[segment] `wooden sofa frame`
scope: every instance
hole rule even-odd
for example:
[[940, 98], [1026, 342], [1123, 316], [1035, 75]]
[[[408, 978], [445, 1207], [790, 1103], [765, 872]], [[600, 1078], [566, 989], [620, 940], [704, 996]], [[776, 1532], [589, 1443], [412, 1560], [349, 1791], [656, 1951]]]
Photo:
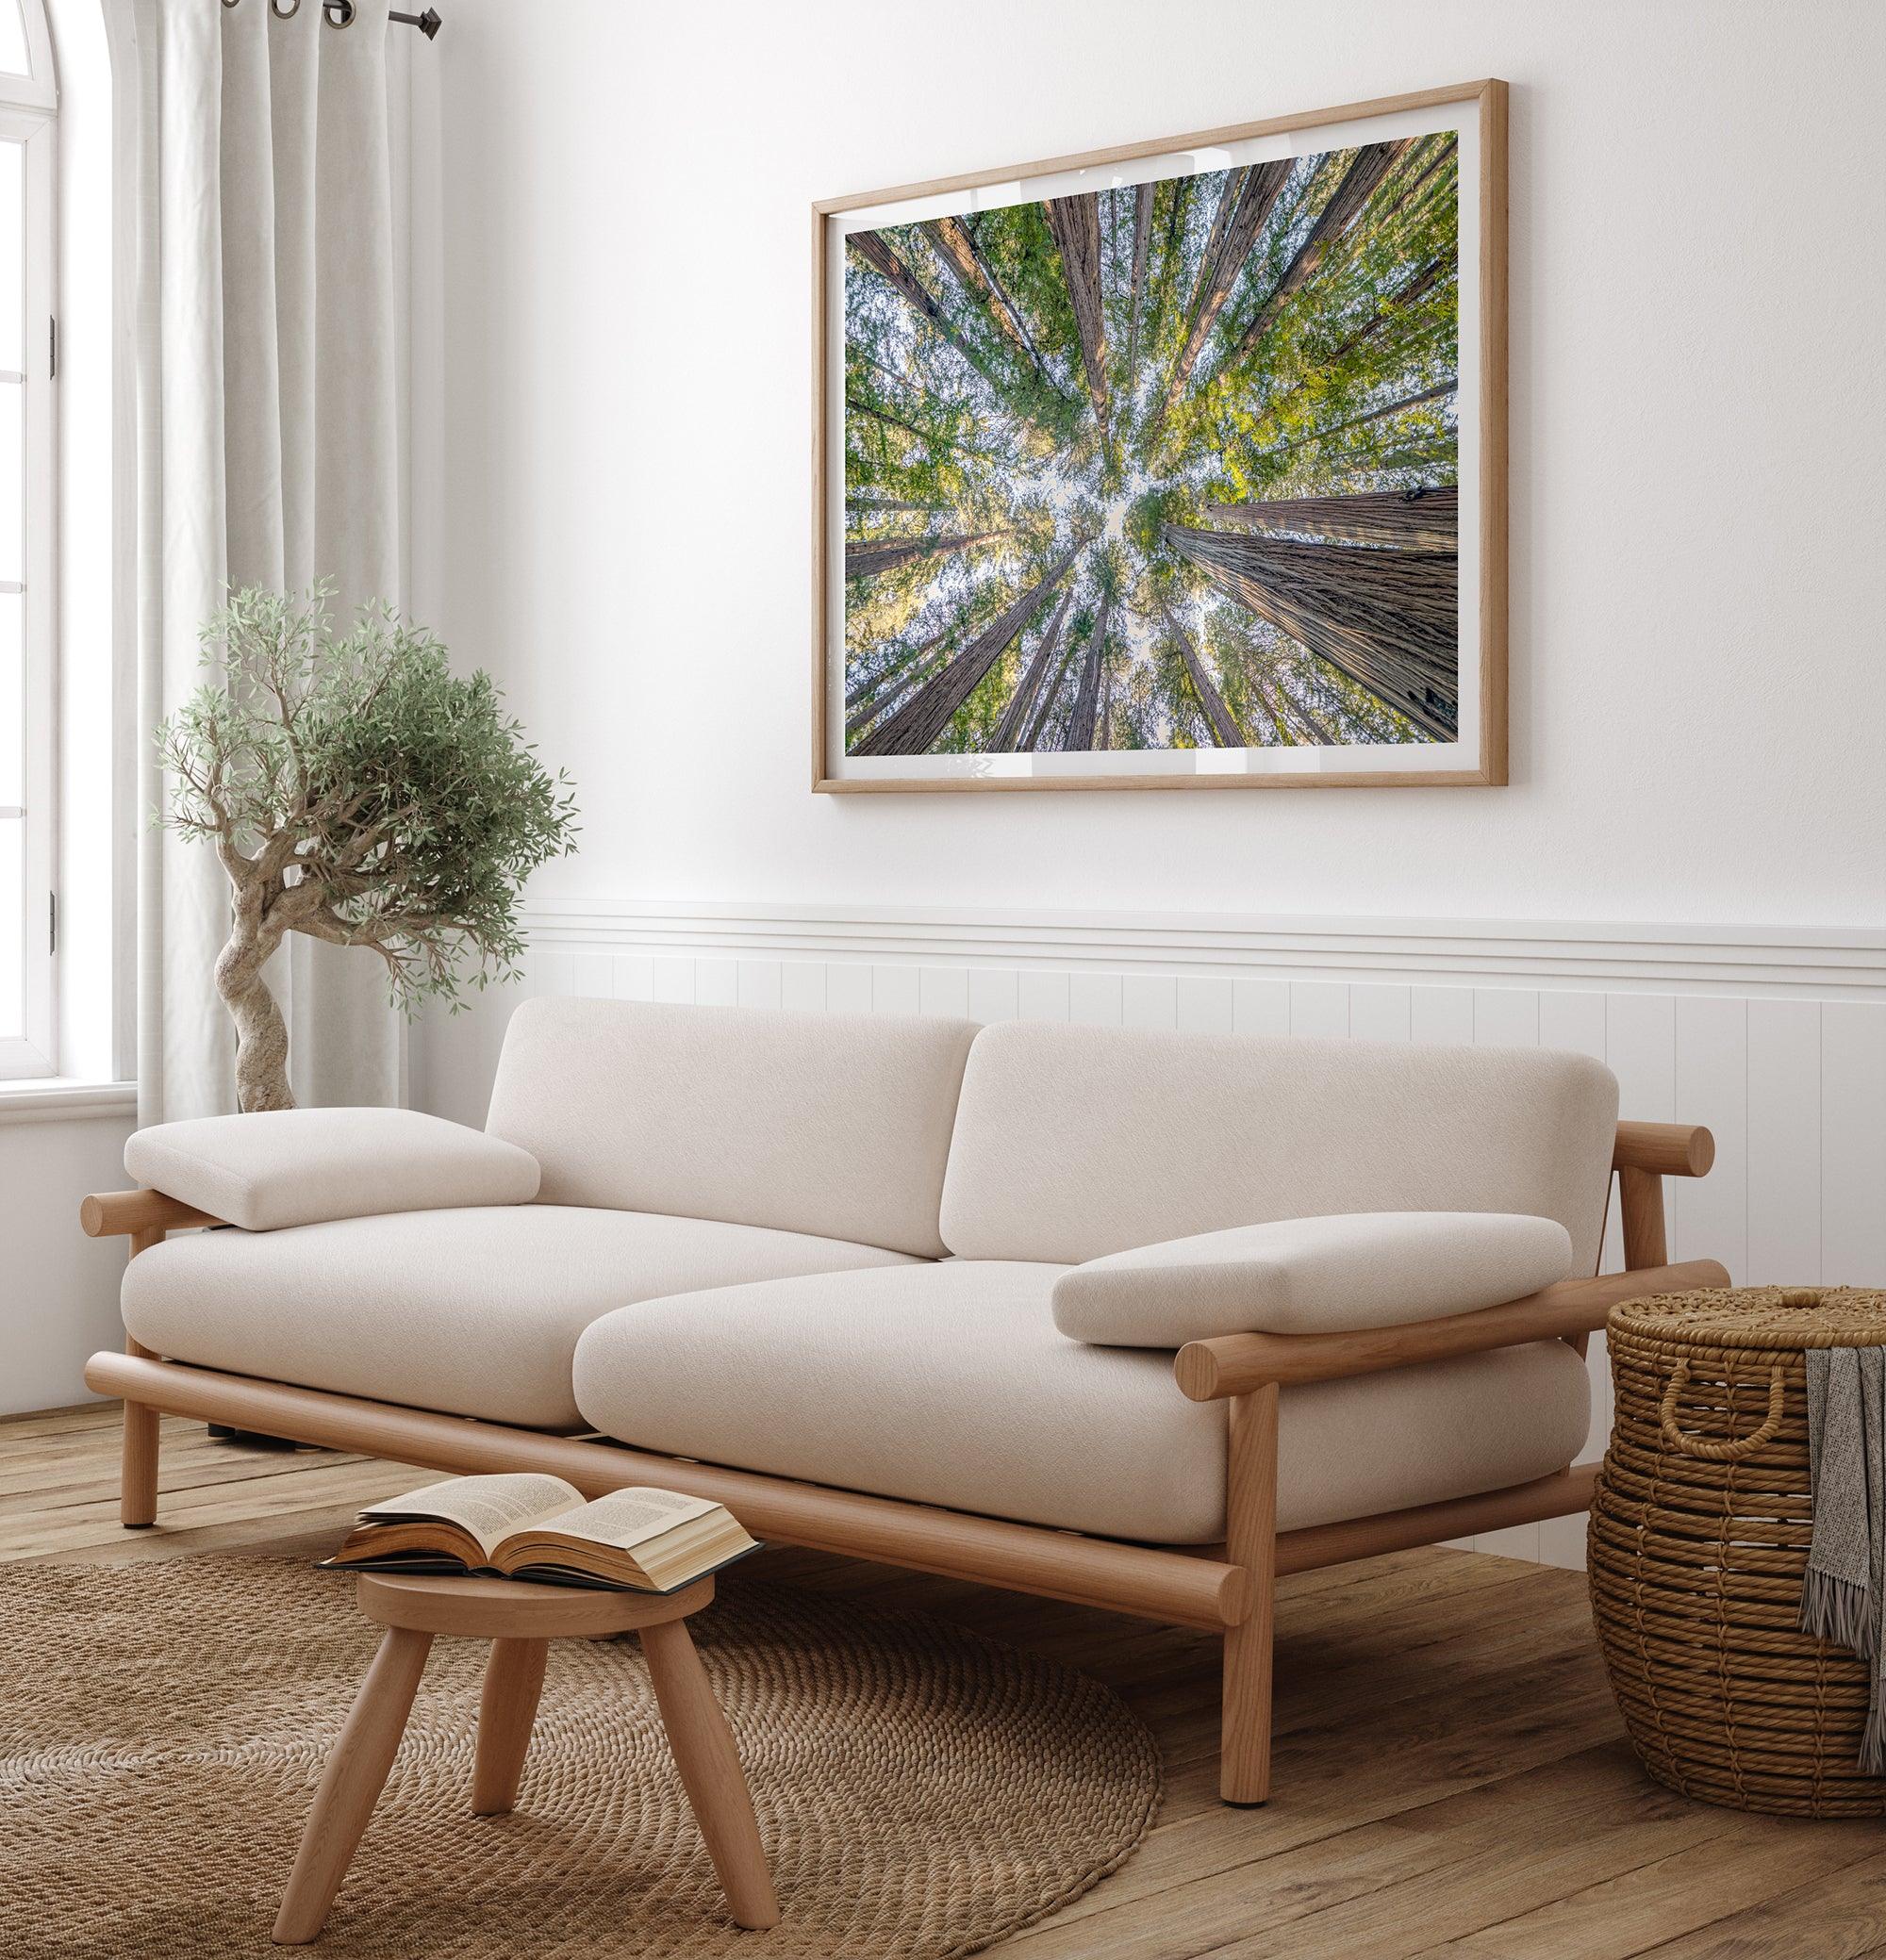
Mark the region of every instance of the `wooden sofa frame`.
[[[91, 1389], [124, 1399], [121, 1521], [132, 1529], [156, 1523], [160, 1411], [452, 1473], [538, 1471], [558, 1474], [589, 1495], [649, 1482], [724, 1501], [755, 1536], [1201, 1629], [1223, 1639], [1220, 1792], [1229, 1804], [1256, 1805], [1268, 1797], [1274, 1585], [1277, 1576], [1588, 1509], [1597, 1466], [1586, 1465], [1479, 1495], [1281, 1533], [1275, 1527], [1279, 1388], [1337, 1378], [1547, 1339], [1564, 1339], [1581, 1353], [1614, 1304], [1649, 1293], [1728, 1284], [1726, 1269], [1711, 1260], [1667, 1263], [1662, 1178], [1704, 1176], [1713, 1161], [1713, 1139], [1699, 1127], [1622, 1122], [1614, 1146], [1626, 1271], [1551, 1286], [1501, 1306], [1411, 1325], [1318, 1335], [1242, 1334], [1186, 1343], [1175, 1356], [1176, 1387], [1194, 1401], [1228, 1400], [1227, 1539], [1222, 1546], [1164, 1546], [1102, 1539], [652, 1454], [602, 1439], [544, 1433], [163, 1361], [127, 1338], [125, 1352], [94, 1355], [84, 1373]], [[90, 1236], [128, 1235], [133, 1257], [173, 1231], [220, 1222], [153, 1189], [86, 1197], [80, 1222]]]

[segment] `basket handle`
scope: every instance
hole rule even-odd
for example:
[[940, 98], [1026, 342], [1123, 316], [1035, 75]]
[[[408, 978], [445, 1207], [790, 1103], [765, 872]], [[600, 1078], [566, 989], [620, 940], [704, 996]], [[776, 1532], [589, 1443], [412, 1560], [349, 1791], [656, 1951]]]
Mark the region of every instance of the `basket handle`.
[[1760, 1427], [1741, 1439], [1714, 1443], [1687, 1436], [1677, 1426], [1676, 1412], [1679, 1394], [1690, 1378], [1689, 1358], [1679, 1358], [1660, 1405], [1662, 1437], [1670, 1449], [1681, 1456], [1714, 1462], [1735, 1462], [1753, 1455], [1772, 1439], [1781, 1425], [1785, 1403], [1786, 1374], [1778, 1364], [1771, 1370], [1767, 1413]]

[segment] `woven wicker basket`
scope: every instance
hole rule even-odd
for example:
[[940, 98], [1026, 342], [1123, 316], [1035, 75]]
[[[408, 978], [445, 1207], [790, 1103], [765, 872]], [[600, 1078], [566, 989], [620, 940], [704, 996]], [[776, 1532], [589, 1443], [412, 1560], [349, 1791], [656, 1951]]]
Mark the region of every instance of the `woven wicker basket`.
[[1596, 1624], [1613, 1691], [1634, 1747], [1652, 1775], [1686, 1795], [1745, 1810], [1822, 1816], [1886, 1813], [1886, 1779], [1860, 1776], [1855, 1766], [1869, 1697], [1866, 1664], [1799, 1632], [1796, 1620], [1812, 1531], [1804, 1349], [1886, 1344], [1886, 1292], [1758, 1288], [1662, 1295], [1621, 1305], [1610, 1314], [1607, 1340], [1615, 1392], [1615, 1423], [1591, 1511], [1587, 1563]]

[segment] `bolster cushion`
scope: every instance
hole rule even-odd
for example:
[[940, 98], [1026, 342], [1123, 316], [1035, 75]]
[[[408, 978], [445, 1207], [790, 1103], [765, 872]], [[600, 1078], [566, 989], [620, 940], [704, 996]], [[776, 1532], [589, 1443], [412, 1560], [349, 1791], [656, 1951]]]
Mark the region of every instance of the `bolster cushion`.
[[1238, 1227], [1155, 1244], [1095, 1259], [1064, 1274], [1052, 1289], [1053, 1318], [1062, 1334], [1095, 1344], [1174, 1348], [1186, 1342], [1242, 1332], [1320, 1333], [1398, 1325], [1487, 1307], [1523, 1296], [1567, 1276], [1572, 1258], [1571, 1237], [1556, 1220], [1518, 1214], [1434, 1211], [1335, 1214]]
[[381, 1107], [290, 1110], [177, 1121], [135, 1131], [124, 1147], [125, 1169], [140, 1181], [245, 1230], [260, 1231], [375, 1214], [525, 1203], [537, 1196], [539, 1168], [530, 1152], [469, 1128], [417, 1112]]

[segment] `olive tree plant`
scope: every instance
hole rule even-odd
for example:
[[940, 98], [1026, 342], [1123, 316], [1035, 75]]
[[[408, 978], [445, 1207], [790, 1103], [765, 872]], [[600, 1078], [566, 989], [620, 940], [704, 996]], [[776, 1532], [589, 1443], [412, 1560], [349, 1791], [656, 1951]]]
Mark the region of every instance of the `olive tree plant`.
[[385, 963], [392, 1000], [410, 1015], [429, 996], [463, 1005], [463, 990], [516, 976], [523, 947], [517, 914], [522, 881], [542, 862], [574, 850], [575, 811], [567, 778], [545, 771], [488, 675], [455, 676], [439, 641], [378, 604], [363, 609], [352, 630], [337, 637], [327, 609], [330, 588], [321, 584], [299, 599], [251, 586], [236, 592], [201, 634], [207, 680], [155, 733], [160, 762], [173, 781], [163, 824], [214, 847], [232, 888], [232, 932], [215, 965], [215, 984], [238, 1029], [237, 1090], [243, 1112], [291, 1108], [286, 1027], [262, 969], [290, 931], [374, 953]]

